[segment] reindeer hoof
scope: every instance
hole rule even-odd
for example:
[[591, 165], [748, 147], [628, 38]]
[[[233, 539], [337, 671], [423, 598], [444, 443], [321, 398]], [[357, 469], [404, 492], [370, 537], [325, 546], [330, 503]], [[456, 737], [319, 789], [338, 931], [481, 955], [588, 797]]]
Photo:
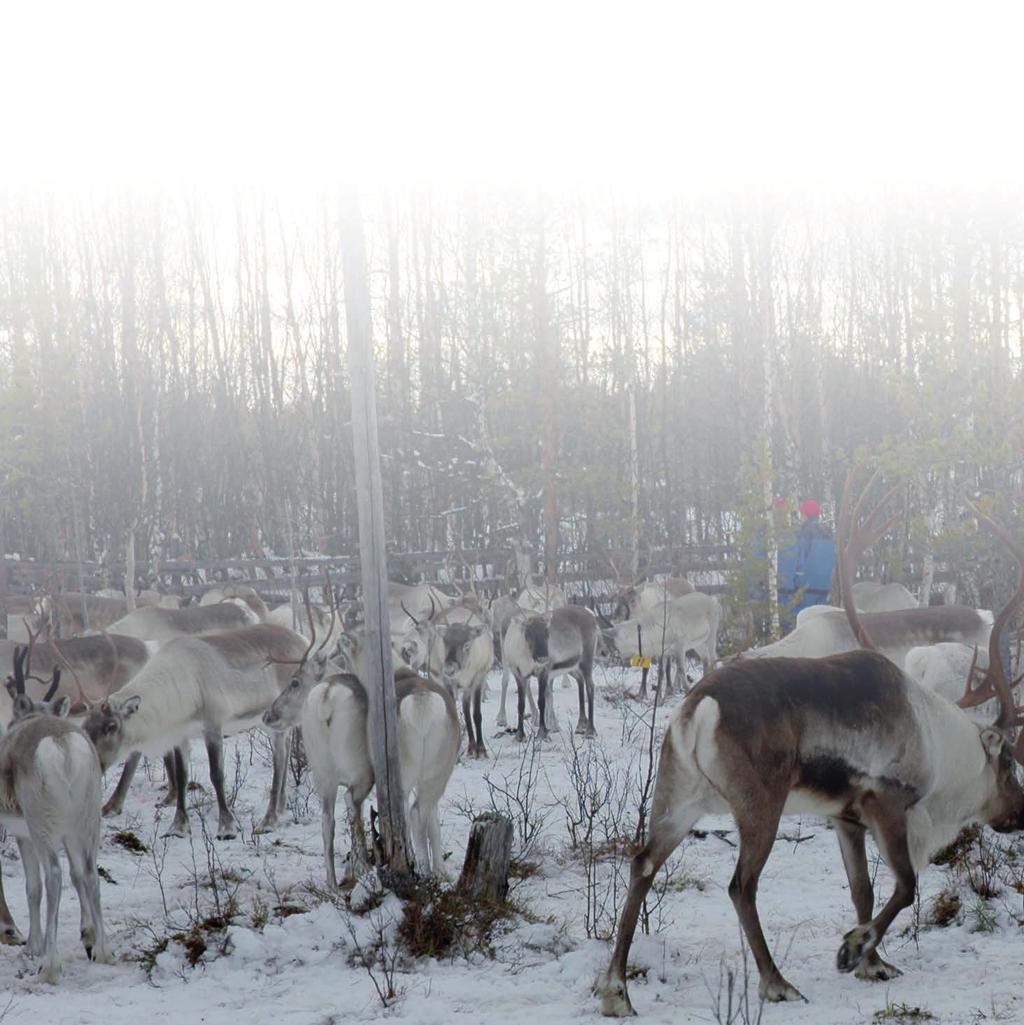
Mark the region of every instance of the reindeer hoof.
[[0, 928], [0, 944], [5, 945], [20, 946], [25, 944], [25, 939], [12, 924]]
[[577, 724], [575, 732], [580, 735], [588, 737], [596, 737], [596, 729], [587, 722], [581, 722]]
[[162, 836], [165, 837], [173, 837], [184, 838], [190, 835], [191, 830], [189, 822], [186, 820], [183, 821], [176, 819], [170, 827]]
[[597, 981], [594, 987], [594, 993], [599, 997], [601, 1014], [607, 1017], [624, 1017], [635, 1016], [636, 1012], [632, 1006], [624, 982], [612, 982], [605, 976]]
[[123, 810], [123, 805], [119, 802], [108, 801], [103, 807], [101, 811], [101, 816], [106, 818], [116, 816], [121, 814]]
[[768, 1002], [779, 1002], [800, 1001], [807, 1002], [806, 998], [794, 987], [781, 976], [774, 980], [763, 982], [759, 986], [759, 995], [762, 1000]]
[[897, 967], [882, 960], [875, 952], [870, 952], [853, 971], [856, 978], [866, 981], [887, 981], [899, 977], [902, 973]]
[[38, 977], [41, 982], [52, 985], [58, 985], [62, 974], [62, 970], [60, 964], [55, 965], [47, 965], [39, 970]]
[[858, 926], [846, 934], [837, 954], [836, 964], [839, 971], [844, 973], [852, 971], [859, 966], [865, 956], [867, 948], [871, 945], [874, 940], [873, 930], [868, 926]]

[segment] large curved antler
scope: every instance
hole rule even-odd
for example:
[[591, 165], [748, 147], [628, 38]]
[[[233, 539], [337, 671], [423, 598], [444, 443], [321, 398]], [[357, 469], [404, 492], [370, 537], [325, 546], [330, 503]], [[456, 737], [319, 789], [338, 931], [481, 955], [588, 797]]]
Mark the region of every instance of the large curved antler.
[[[1003, 543], [1017, 561], [1018, 577], [1015, 591], [996, 617], [989, 640], [989, 666], [979, 691], [985, 687], [999, 700], [1000, 710], [995, 723], [997, 727], [1011, 732], [1021, 725], [1021, 716], [1012, 696], [1013, 687], [1021, 680], [1010, 681], [1000, 648], [1000, 638], [1004, 629], [1024, 603], [1024, 548], [1005, 527], [980, 510], [969, 498], [965, 503], [978, 519], [983, 521]], [[1023, 737], [1019, 737], [1013, 745], [1014, 757], [1024, 765]]]
[[857, 472], [855, 467], [851, 467], [847, 475], [837, 521], [837, 569], [842, 603], [852, 630], [859, 644], [868, 650], [878, 650], [866, 630], [854, 603], [852, 586], [855, 566], [863, 551], [877, 542], [899, 518], [899, 512], [883, 519], [887, 507], [900, 488], [899, 484], [892, 487], [862, 521], [861, 516], [864, 504], [880, 475], [879, 469], [874, 472], [862, 491], [855, 505], [852, 504], [853, 483]]

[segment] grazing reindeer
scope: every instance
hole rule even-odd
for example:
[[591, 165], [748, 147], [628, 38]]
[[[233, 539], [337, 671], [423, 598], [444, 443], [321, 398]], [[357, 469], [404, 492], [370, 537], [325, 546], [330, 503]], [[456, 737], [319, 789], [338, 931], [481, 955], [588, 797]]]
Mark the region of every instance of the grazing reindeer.
[[[369, 747], [367, 722], [368, 702], [365, 690], [357, 675], [337, 672], [328, 660], [311, 660], [298, 668], [289, 686], [264, 714], [264, 724], [276, 732], [300, 723], [308, 765], [321, 798], [324, 853], [328, 886], [333, 890], [338, 887], [334, 861], [335, 807], [338, 786], [344, 786], [351, 833], [351, 852], [347, 874], [350, 878], [370, 864], [361, 808], [375, 780]], [[457, 712], [449, 689], [403, 668], [395, 672], [402, 786], [407, 796], [415, 790], [415, 799], [410, 810], [410, 830], [418, 865], [438, 875], [442, 866], [438, 806], [459, 755], [460, 735]]]
[[111, 624], [108, 632], [137, 638], [141, 640], [164, 643], [174, 638], [185, 636], [204, 636], [226, 631], [232, 631], [260, 623], [259, 617], [246, 603], [235, 599], [228, 599], [222, 602], [205, 606], [191, 606], [179, 609], [152, 607], [138, 609]]
[[[692, 592], [658, 605], [643, 607], [635, 617], [619, 623], [606, 625], [602, 630], [602, 642], [610, 655], [630, 657], [643, 654], [666, 659], [666, 688], [671, 691], [671, 676], [669, 667], [674, 659], [685, 682], [685, 654], [692, 649], [700, 658], [706, 674], [717, 662], [717, 638], [720, 616], [719, 604], [713, 597], [699, 592]], [[641, 687], [641, 697], [646, 696], [646, 668]]]
[[975, 693], [972, 687], [974, 671], [988, 669], [988, 658], [987, 651], [962, 644], [948, 642], [911, 649], [905, 658], [905, 672], [923, 687], [964, 707], [973, 707], [995, 696], [991, 693]]
[[[219, 812], [218, 840], [235, 837], [240, 827], [228, 805], [224, 787], [223, 736], [258, 725], [263, 712], [290, 682], [292, 665], [304, 660], [313, 645], [294, 633], [276, 625], [262, 624], [202, 637], [179, 637], [168, 642], [132, 681], [117, 694], [91, 710], [83, 726], [97, 747], [104, 770], [128, 753], [138, 751], [151, 756], [161, 756], [173, 749], [177, 808], [168, 835], [185, 836], [189, 831], [186, 803], [186, 768], [181, 746], [188, 738], [202, 736], [206, 745]], [[275, 734], [273, 752], [274, 771], [268, 807], [259, 830], [272, 830], [284, 808], [288, 737]]]
[[[40, 977], [51, 985], [58, 982], [62, 970], [57, 954], [57, 923], [62, 884], [59, 850], [64, 846], [81, 909], [81, 938], [89, 959], [108, 963], [113, 960], [107, 948], [102, 915], [97, 865], [101, 793], [101, 771], [96, 751], [83, 732], [63, 719], [69, 703], [64, 697], [54, 707], [28, 700], [20, 658], [15, 670], [14, 722], [0, 739], [0, 823], [16, 836], [24, 868], [30, 920], [28, 953], [44, 957]], [[0, 884], [0, 916], [7, 915], [3, 925], [3, 942], [21, 942], [10, 918]], [[45, 932], [41, 924], [41, 903], [44, 878], [47, 900]], [[57, 670], [44, 703], [49, 703], [60, 681]]]
[[[1018, 589], [999, 616], [991, 637], [988, 680], [1000, 699], [1000, 713], [992, 727], [978, 726], [957, 706], [920, 687], [876, 651], [856, 651], [817, 659], [781, 658], [731, 662], [702, 679], [672, 717], [662, 746], [647, 843], [632, 861], [630, 885], [610, 965], [596, 986], [604, 1015], [621, 1016], [633, 1013], [626, 986], [627, 959], [641, 906], [660, 867], [703, 814], [730, 811], [736, 819], [741, 845], [729, 892], [760, 972], [760, 998], [772, 1001], [800, 999], [800, 993], [782, 977], [769, 952], [755, 904], [759, 876], [770, 853], [782, 813], [812, 810], [833, 818], [859, 924], [843, 936], [836, 967], [864, 979], [892, 979], [898, 971], [878, 957], [877, 948], [896, 915], [913, 902], [918, 871], [969, 822], [986, 822], [1002, 833], [1024, 829], [1024, 794], [1015, 772], [1015, 761], [1024, 761], [1022, 740], [1013, 740], [1019, 721], [998, 649], [999, 632], [1024, 601], [1024, 549], [1004, 529], [990, 524], [1013, 552], [1019, 564]], [[897, 880], [893, 895], [877, 914], [864, 842], [868, 830]], [[840, 520], [848, 545], [839, 562], [847, 579], [861, 502], [851, 514], [849, 479]], [[848, 600], [851, 628], [860, 639], [870, 641], [864, 620]], [[869, 527], [879, 521], [881, 505], [867, 519]]]
[[592, 672], [598, 637], [597, 621], [590, 611], [580, 606], [567, 605], [556, 609], [549, 615], [524, 615], [514, 617], [507, 628], [503, 643], [503, 654], [516, 680], [518, 696], [517, 740], [525, 740], [524, 717], [529, 676], [538, 676], [538, 736], [545, 740], [548, 735], [546, 711], [551, 673], [569, 672], [577, 680], [579, 699], [579, 717], [576, 731], [592, 737], [596, 734], [594, 723], [594, 688]]

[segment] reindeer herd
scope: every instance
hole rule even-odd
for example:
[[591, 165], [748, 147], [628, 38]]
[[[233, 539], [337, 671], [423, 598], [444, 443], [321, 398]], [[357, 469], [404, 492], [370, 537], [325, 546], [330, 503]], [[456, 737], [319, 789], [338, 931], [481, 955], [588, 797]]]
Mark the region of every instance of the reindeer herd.
[[[913, 900], [916, 872], [968, 822], [986, 822], [1002, 832], [1024, 828], [1024, 797], [1014, 765], [1024, 758], [1011, 677], [1000, 657], [999, 637], [1024, 601], [1024, 550], [1008, 530], [979, 513], [1012, 552], [1022, 572], [1018, 589], [998, 616], [954, 606], [919, 608], [904, 587], [853, 581], [857, 556], [886, 532], [886, 499], [865, 517], [848, 484], [840, 517], [839, 589], [843, 606], [807, 608], [787, 638], [718, 663], [719, 604], [682, 578], [641, 582], [617, 590], [611, 618], [569, 602], [560, 587], [542, 582], [488, 602], [473, 592], [450, 595], [435, 584], [389, 584], [388, 605], [398, 711], [401, 772], [417, 868], [426, 873], [441, 872], [439, 805], [462, 750], [461, 704], [468, 759], [487, 758], [482, 707], [488, 674], [496, 663], [503, 669], [497, 726], [505, 729], [507, 687], [516, 684], [515, 738], [526, 739], [529, 719], [539, 741], [558, 728], [551, 684], [566, 675], [578, 685], [578, 734], [595, 736], [594, 665], [597, 658], [625, 658], [643, 666], [642, 697], [651, 658], [671, 691], [673, 667], [686, 696], [671, 718], [661, 752], [647, 842], [635, 858], [610, 966], [595, 985], [605, 1015], [633, 1013], [626, 987], [628, 953], [643, 901], [660, 866], [704, 814], [728, 811], [735, 817], [741, 844], [729, 892], [760, 974], [760, 994], [766, 1001], [800, 998], [772, 960], [756, 907], [757, 884], [783, 814], [809, 810], [834, 822], [857, 919], [838, 950], [837, 967], [869, 980], [899, 974], [876, 951], [895, 915]], [[223, 738], [259, 725], [272, 737], [273, 777], [259, 831], [273, 830], [284, 813], [288, 755], [297, 726], [320, 803], [326, 880], [336, 889], [335, 808], [338, 788], [343, 788], [350, 834], [343, 881], [352, 881], [373, 863], [362, 807], [373, 788], [360, 604], [328, 601], [269, 609], [252, 588], [236, 585], [210, 590], [199, 605], [181, 608], [153, 593], [131, 612], [113, 596], [44, 596], [35, 607], [28, 646], [0, 641], [0, 726], [0, 822], [18, 837], [29, 907], [28, 951], [42, 957], [41, 978], [57, 981], [56, 930], [61, 881], [58, 850], [65, 848], [81, 907], [81, 937], [89, 957], [108, 961], [96, 870], [101, 815], [118, 815], [141, 756], [164, 759], [174, 814], [168, 835], [188, 835], [188, 744], [203, 741], [218, 809], [217, 839], [231, 839], [241, 831], [225, 787]], [[877, 914], [864, 846], [869, 831], [897, 880], [893, 895]], [[24, 943], [4, 899], [0, 877], [0, 943]], [[981, 726], [965, 712], [995, 699], [1000, 707], [995, 722]], [[102, 774], [123, 761], [122, 779], [101, 808]], [[686, 673], [689, 658], [699, 659], [704, 675], [691, 691]], [[39, 913], [44, 880], [47, 898], [45, 930]]]

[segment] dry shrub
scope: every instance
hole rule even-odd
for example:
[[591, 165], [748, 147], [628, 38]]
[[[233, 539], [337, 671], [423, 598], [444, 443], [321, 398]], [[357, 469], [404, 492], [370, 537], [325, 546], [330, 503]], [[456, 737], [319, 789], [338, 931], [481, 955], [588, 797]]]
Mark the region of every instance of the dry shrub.
[[404, 902], [402, 919], [397, 929], [403, 946], [413, 958], [430, 957], [437, 959], [482, 950], [492, 957], [494, 953], [491, 941], [497, 927], [513, 918], [517, 913], [515, 906], [509, 903], [497, 904], [471, 899], [457, 888], [434, 881], [423, 881]]

